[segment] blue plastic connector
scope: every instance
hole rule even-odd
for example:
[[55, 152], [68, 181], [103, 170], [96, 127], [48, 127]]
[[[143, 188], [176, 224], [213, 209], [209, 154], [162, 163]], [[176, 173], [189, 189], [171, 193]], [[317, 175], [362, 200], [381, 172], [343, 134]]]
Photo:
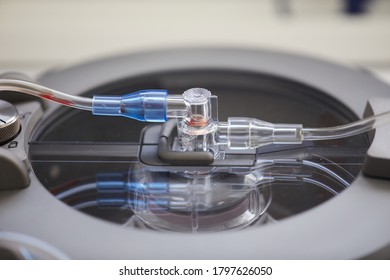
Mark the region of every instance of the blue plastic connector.
[[167, 90], [144, 90], [121, 96], [93, 96], [92, 112], [94, 115], [117, 116], [122, 116], [138, 120], [138, 121], [153, 122], [164, 122], [167, 120], [166, 109], [166, 102]]

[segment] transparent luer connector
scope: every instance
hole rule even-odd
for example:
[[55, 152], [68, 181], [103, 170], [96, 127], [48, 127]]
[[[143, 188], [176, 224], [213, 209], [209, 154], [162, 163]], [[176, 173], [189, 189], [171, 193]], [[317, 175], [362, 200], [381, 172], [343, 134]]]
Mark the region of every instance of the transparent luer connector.
[[216, 158], [219, 154], [220, 147], [225, 147], [239, 150], [252, 149], [273, 143], [280, 144], [293, 144], [302, 143], [303, 139], [302, 125], [298, 124], [274, 124], [251, 118], [237, 117], [230, 117], [227, 122], [218, 122], [217, 97], [212, 95], [208, 90], [201, 88], [195, 88], [187, 90], [183, 93], [182, 98], [186, 105], [187, 111], [182, 115], [182, 119], [178, 121], [178, 138], [179, 146], [178, 150], [183, 151], [212, 151]]
[[185, 103], [188, 104], [189, 109], [183, 120], [184, 124], [182, 129], [183, 129], [185, 133], [196, 135], [200, 135], [209, 133], [213, 130], [212, 125], [213, 127], [211, 104], [209, 100], [212, 96], [210, 91], [202, 88], [193, 88], [188, 90], [183, 93], [182, 97]]
[[302, 143], [303, 139], [302, 125], [298, 124], [274, 124], [251, 118], [237, 117], [230, 117], [227, 122], [218, 122], [218, 114], [217, 97], [212, 95], [210, 91], [202, 88], [193, 88], [184, 92], [181, 100], [176, 95], [170, 102], [173, 111], [181, 110], [180, 118], [177, 123], [177, 128], [178, 136], [173, 148], [175, 151], [190, 152], [195, 151], [212, 152], [215, 158], [223, 158], [225, 148], [240, 150], [254, 149], [266, 145], [274, 143], [281, 144], [295, 144]]
[[183, 118], [178, 121], [179, 151], [212, 151], [217, 158], [225, 148], [236, 150], [242, 150], [253, 149], [271, 144], [300, 144], [304, 141], [311, 141], [337, 139], [352, 136], [369, 131], [390, 122], [390, 111], [376, 115], [348, 124], [333, 127], [317, 128], [303, 128], [301, 124], [275, 124], [252, 118], [240, 117], [230, 117], [227, 122], [218, 122], [217, 96], [212, 95], [208, 90], [200, 88], [193, 88], [184, 92], [182, 96], [182, 101], [176, 101], [177, 105], [173, 106], [180, 111], [174, 115]]
[[183, 100], [186, 105], [188, 110], [181, 120], [177, 124], [179, 146], [179, 150], [184, 151], [208, 151], [213, 150], [215, 153], [214, 132], [217, 127], [217, 105], [216, 96], [212, 96], [209, 90], [201, 88], [193, 88], [184, 92], [182, 96]]
[[182, 96], [182, 95], [171, 94], [166, 96], [166, 114], [167, 118], [182, 118], [186, 116], [189, 110], [189, 106], [184, 100]]
[[225, 145], [231, 149], [251, 149], [270, 144], [297, 144], [302, 143], [303, 139], [302, 130], [302, 125], [298, 124], [274, 124], [251, 118], [229, 118], [227, 122], [222, 122], [218, 123], [218, 127], [216, 135], [216, 143], [219, 145]]

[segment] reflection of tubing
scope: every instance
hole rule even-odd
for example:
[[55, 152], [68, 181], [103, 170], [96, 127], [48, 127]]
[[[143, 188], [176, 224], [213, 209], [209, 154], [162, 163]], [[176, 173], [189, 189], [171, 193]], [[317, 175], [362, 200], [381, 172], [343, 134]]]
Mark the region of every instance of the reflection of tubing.
[[345, 187], [348, 187], [350, 184], [340, 176], [334, 172], [322, 165], [317, 163], [312, 162], [307, 160], [303, 160], [302, 163], [302, 164], [313, 167], [322, 171], [329, 175], [333, 178], [337, 180], [339, 182]]
[[[327, 191], [335, 195], [340, 193], [325, 184], [317, 180], [306, 177], [301, 177], [303, 178], [297, 177], [284, 177], [282, 180], [282, 178], [270, 181], [259, 182], [258, 185], [260, 188], [268, 186], [262, 186], [265, 184], [283, 182], [301, 182], [299, 181], [310, 183], [317, 186], [322, 188]], [[93, 200], [82, 202], [78, 204], [72, 206], [73, 208], [80, 209], [91, 207], [107, 205], [111, 207], [111, 206], [116, 205], [124, 205], [124, 199], [118, 199], [117, 200], [111, 199], [102, 199], [100, 200]], [[72, 192], [66, 191], [69, 195], [64, 196], [58, 195], [56, 197], [61, 200], [62, 200], [71, 195], [77, 195], [81, 192], [90, 188], [92, 185], [97, 186], [93, 184], [83, 185], [79, 186], [72, 190]], [[127, 200], [125, 204], [131, 204], [136, 201], [131, 201]]]
[[57, 199], [63, 200], [68, 197], [88, 190], [96, 190], [96, 183], [88, 183], [90, 184], [86, 184], [75, 187], [60, 193], [57, 195], [56, 196]]
[[[76, 209], [81, 210], [92, 207], [106, 209], [131, 210], [140, 221], [152, 228], [162, 230], [170, 230], [184, 232], [193, 232], [223, 230], [245, 227], [253, 223], [267, 211], [272, 201], [272, 185], [281, 183], [289, 185], [302, 184], [306, 183], [320, 188], [333, 195], [337, 195], [340, 191], [348, 186], [348, 182], [336, 173], [320, 164], [306, 160], [296, 161], [281, 159], [261, 162], [250, 172], [239, 174], [220, 172], [204, 175], [184, 177], [180, 173], [172, 172], [163, 172], [140, 169], [134, 169], [130, 176], [126, 173], [116, 173], [98, 174], [94, 183], [89, 182], [57, 194], [57, 198], [69, 201], [78, 196], [77, 202], [70, 206]], [[96, 199], [79, 194], [95, 190], [97, 195]], [[333, 180], [332, 187], [327, 184], [327, 180]]]
[[[74, 195], [77, 195], [84, 191], [95, 190], [105, 196], [93, 201], [82, 202], [72, 207], [79, 209], [93, 206], [106, 207], [116, 207], [136, 205], [142, 208], [147, 207], [145, 203], [129, 197], [129, 193], [146, 192], [145, 195], [155, 196], [160, 198], [154, 202], [169, 208], [170, 204], [174, 208], [179, 207], [180, 201], [174, 202], [167, 204], [173, 190], [185, 190], [192, 185], [185, 182], [185, 178], [182, 182], [175, 180], [173, 186], [167, 181], [163, 182], [137, 183], [124, 182], [125, 174], [110, 174], [106, 175], [99, 175], [98, 178], [107, 178], [107, 181], [99, 181], [95, 183], [89, 183], [66, 190], [56, 195], [58, 199], [63, 200]], [[264, 176], [264, 171], [271, 168], [270, 164], [265, 164], [266, 169], [262, 169], [258, 167], [252, 173], [254, 176], [251, 181], [239, 183], [239, 179], [236, 183], [232, 182], [221, 182], [217, 184], [220, 187], [227, 188], [226, 191], [233, 190], [228, 186], [235, 185], [234, 193], [248, 192], [257, 188], [267, 187], [270, 183], [289, 182], [307, 182], [322, 188], [334, 195], [340, 193], [333, 188], [328, 186], [322, 182], [301, 174], [280, 174], [268, 176]], [[349, 183], [336, 173], [321, 165], [311, 161], [303, 160], [300, 164], [319, 170], [325, 175], [339, 183], [342, 188], [348, 187]], [[278, 160], [277, 164], [281, 164], [280, 168], [284, 168], [284, 165], [291, 165], [291, 161]], [[160, 197], [165, 193], [164, 189], [166, 189], [166, 197]], [[274, 169], [280, 166], [273, 166]], [[213, 182], [213, 189], [216, 186]], [[267, 172], [273, 173], [269, 169]], [[240, 188], [235, 187], [240, 186]]]
[[36, 259], [69, 259], [68, 257], [57, 249], [50, 245], [42, 241], [27, 235], [12, 232], [0, 231], [0, 249], [5, 249], [10, 251], [14, 254], [21, 259], [29, 259], [27, 260]]
[[303, 181], [306, 182], [313, 184], [322, 188], [327, 191], [328, 191], [334, 195], [336, 195], [339, 193], [333, 189], [325, 184], [319, 181], [309, 178], [302, 178]]
[[[313, 162], [308, 160], [297, 161], [285, 160], [281, 159], [279, 160], [265, 160], [259, 161], [257, 166], [255, 170], [252, 170], [253, 174], [259, 174], [260, 181], [263, 177], [261, 176], [266, 172], [273, 174], [275, 174], [275, 170], [271, 170], [279, 167], [278, 164], [282, 168], [285, 166], [291, 166], [298, 165], [307, 166], [312, 168], [323, 172], [331, 178], [336, 180], [334, 181], [339, 182], [344, 189], [350, 185], [348, 182], [335, 172], [326, 167], [321, 164]], [[270, 177], [275, 181], [279, 180], [280, 181], [284, 181], [303, 180], [304, 178], [308, 178], [307, 176], [298, 174], [290, 175], [292, 174], [283, 175], [279, 174], [276, 176], [274, 175]], [[319, 186], [321, 184], [316, 184]]]
[[[258, 193], [254, 197], [243, 199], [238, 199], [235, 204], [230, 205], [231, 202], [219, 210], [211, 208], [207, 211], [206, 209], [199, 208], [198, 199], [185, 202], [184, 200], [181, 207], [170, 202], [170, 195], [176, 197], [174, 193], [172, 194], [167, 190], [167, 197], [161, 189], [155, 193], [151, 193], [142, 189], [146, 186], [139, 184], [140, 189], [129, 188], [128, 191], [138, 195], [132, 195], [128, 193], [124, 193], [118, 199], [118, 188], [114, 188], [113, 196], [110, 198], [108, 191], [107, 185], [103, 193], [107, 197], [94, 200], [87, 200], [72, 206], [76, 209], [81, 210], [91, 207], [99, 207], [111, 209], [131, 209], [138, 218], [146, 225], [152, 228], [162, 230], [190, 231], [194, 231], [215, 230], [221, 227], [227, 229], [234, 225], [231, 229], [244, 227], [250, 225], [266, 212], [272, 201], [272, 190], [271, 188], [264, 198], [264, 194], [259, 196], [259, 190], [262, 189], [266, 190], [273, 183], [299, 182], [308, 183], [319, 187], [336, 196], [339, 192], [318, 180], [301, 176], [277, 176], [273, 178], [268, 177], [264, 180], [256, 181], [258, 187], [254, 188], [245, 188], [245, 193]], [[244, 211], [252, 209], [253, 205], [249, 201], [255, 198], [261, 205], [254, 216], [237, 224], [232, 223], [236, 216], [237, 220], [239, 215], [244, 215], [248, 218], [249, 216]], [[93, 184], [76, 187], [78, 191], [89, 190]], [[196, 214], [188, 214], [191, 208]], [[113, 182], [114, 186], [122, 183]], [[72, 194], [77, 195], [76, 189]], [[243, 191], [238, 189], [238, 194]], [[176, 195], [180, 198], [180, 192]], [[188, 203], [195, 203], [189, 206]], [[68, 190], [66, 194], [71, 194]], [[191, 220], [193, 225], [189, 224]]]
[[86, 201], [72, 206], [73, 208], [78, 209], [80, 210], [85, 208], [98, 206], [98, 202], [95, 200], [91, 200], [93, 201]]
[[[255, 170], [249, 173], [254, 175], [253, 181], [248, 185], [247, 183], [221, 182], [217, 185], [223, 187], [228, 187], [233, 184], [236, 186], [241, 186], [240, 189], [235, 188], [235, 192], [245, 191], [249, 191], [254, 188], [251, 185], [261, 188], [265, 184], [280, 182], [294, 182], [305, 181], [316, 185], [334, 194], [338, 194], [338, 192], [326, 186], [320, 182], [310, 178], [306, 175], [294, 174], [281, 174], [266, 176], [264, 176], [264, 172], [275, 174], [275, 170], [270, 170], [278, 167], [283, 168], [292, 164], [294, 165], [299, 164], [313, 168], [321, 171], [339, 183], [344, 188], [348, 187], [349, 183], [336, 173], [322, 165], [311, 161], [305, 160], [293, 163], [288, 160], [279, 160], [275, 161], [267, 161], [262, 167], [258, 165]], [[170, 188], [170, 184], [166, 182], [137, 183], [132, 183], [125, 181], [126, 175], [124, 174], [99, 174], [97, 182], [83, 184], [66, 190], [61, 192], [56, 195], [58, 199], [63, 200], [71, 196], [80, 194], [85, 191], [95, 190], [101, 193], [112, 194], [119, 194], [126, 195], [130, 192], [145, 191], [146, 189], [160, 192], [166, 188]], [[186, 183], [177, 181], [172, 187], [177, 190], [181, 190], [181, 186], [186, 188], [191, 186]], [[101, 204], [109, 205], [109, 199], [101, 201]], [[113, 204], [117, 204], [122, 199], [119, 199]], [[106, 180], [101, 179], [106, 177]], [[83, 205], [79, 207], [84, 207]]]

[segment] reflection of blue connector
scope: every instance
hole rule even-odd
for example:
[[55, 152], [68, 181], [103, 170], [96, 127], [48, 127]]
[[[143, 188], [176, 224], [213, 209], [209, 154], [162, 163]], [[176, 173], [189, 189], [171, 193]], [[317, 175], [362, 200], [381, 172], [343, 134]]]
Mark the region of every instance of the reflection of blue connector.
[[167, 120], [166, 111], [166, 104], [167, 90], [144, 90], [122, 96], [93, 96], [92, 113], [95, 115], [118, 116], [123, 116], [141, 121], [152, 122], [164, 122]]
[[[153, 181], [146, 183], [141, 183], [137, 181], [133, 182], [129, 182], [129, 174], [125, 173], [103, 173], [101, 174], [97, 174], [96, 180], [97, 200], [97, 206], [104, 208], [114, 208], [129, 207], [133, 209], [137, 209], [139, 211], [149, 208], [154, 207], [159, 210], [162, 207], [168, 207], [170, 202], [169, 195], [169, 186], [167, 181]], [[150, 196], [150, 192], [162, 199], [153, 199], [152, 204], [146, 198]]]

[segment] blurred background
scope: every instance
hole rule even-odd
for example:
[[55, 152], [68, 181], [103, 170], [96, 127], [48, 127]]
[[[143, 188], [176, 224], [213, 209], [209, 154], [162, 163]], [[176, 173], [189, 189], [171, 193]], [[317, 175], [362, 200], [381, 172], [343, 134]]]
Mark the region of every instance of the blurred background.
[[268, 49], [298, 53], [330, 60], [352, 67], [367, 70], [382, 79], [390, 82], [390, 0], [215, 0], [198, 0], [194, 1], [178, 0], [63, 0], [0, 0], [0, 72], [16, 70], [35, 76], [49, 69], [67, 66], [96, 58], [118, 54], [166, 48], [193, 47], [200, 46], [254, 48]]

